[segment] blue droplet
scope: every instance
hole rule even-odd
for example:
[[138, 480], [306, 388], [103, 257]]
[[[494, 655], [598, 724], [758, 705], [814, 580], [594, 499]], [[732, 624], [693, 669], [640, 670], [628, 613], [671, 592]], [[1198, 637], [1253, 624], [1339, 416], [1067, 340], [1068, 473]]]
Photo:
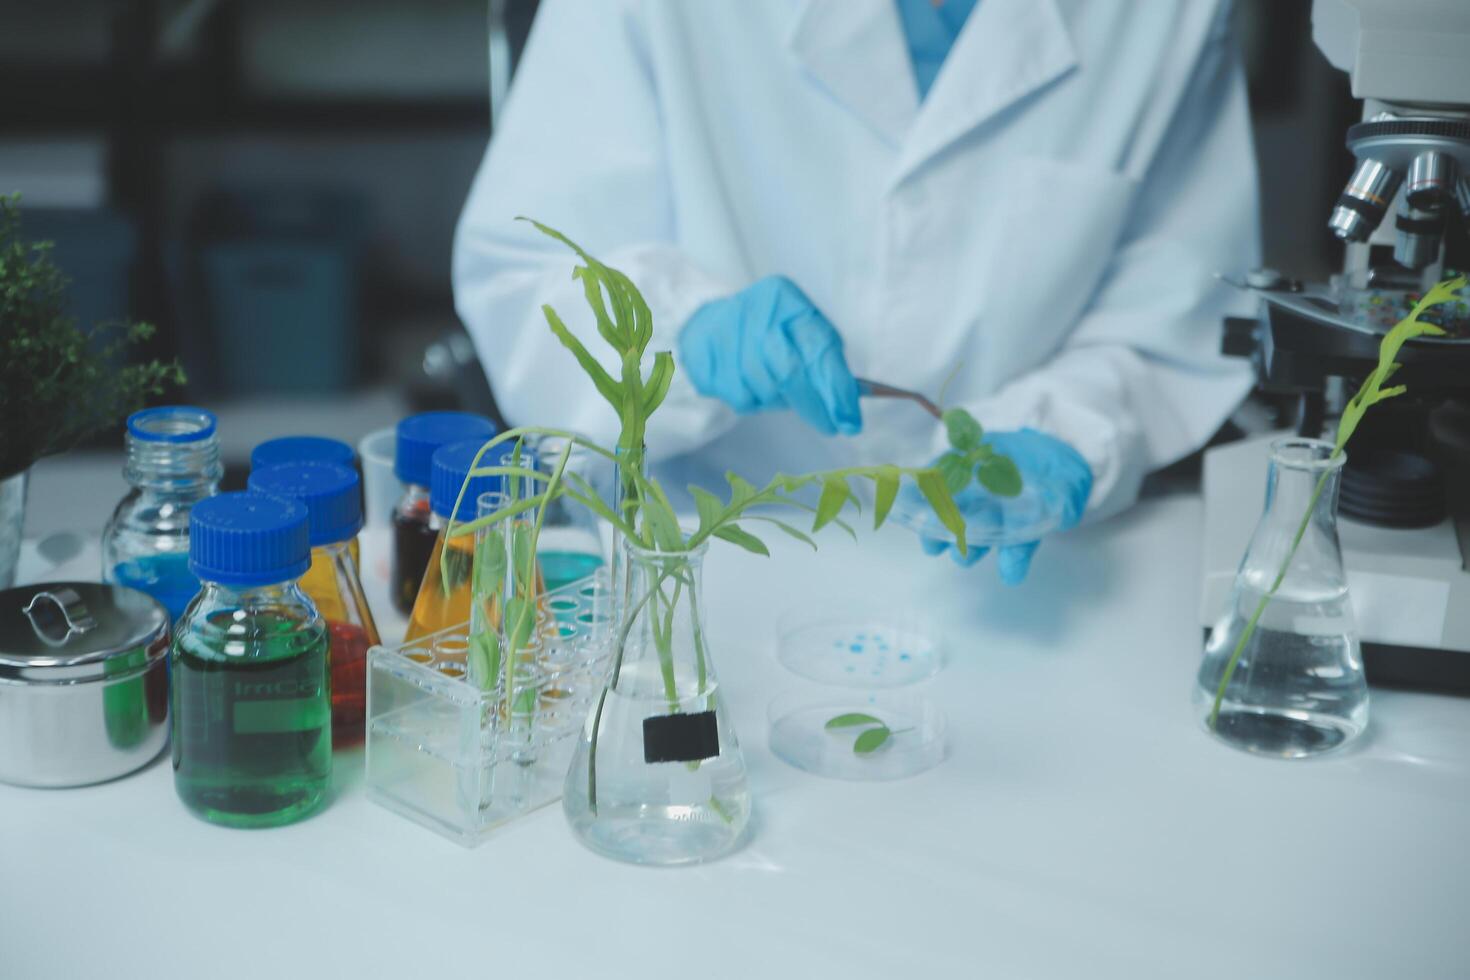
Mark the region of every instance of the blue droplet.
[[900, 654], [899, 659], [906, 662], [912, 659], [910, 655], [906, 652]]
[[867, 639], [866, 634], [862, 633], [858, 633], [856, 639], [860, 641]]
[[850, 646], [850, 651], [853, 653], [861, 653], [864, 651], [864, 647], [860, 644], [855, 643]]

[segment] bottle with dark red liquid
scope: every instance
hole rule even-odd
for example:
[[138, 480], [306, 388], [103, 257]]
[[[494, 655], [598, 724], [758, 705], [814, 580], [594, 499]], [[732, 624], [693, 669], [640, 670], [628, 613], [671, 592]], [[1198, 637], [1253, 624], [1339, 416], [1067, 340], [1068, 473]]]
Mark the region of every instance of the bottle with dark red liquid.
[[366, 658], [368, 648], [380, 642], [363, 590], [353, 546], [363, 522], [358, 473], [344, 466], [326, 463], [289, 463], [253, 470], [249, 480], [250, 490], [296, 500], [308, 508], [311, 551], [311, 565], [299, 584], [326, 622], [328, 632], [332, 719], [332, 740], [334, 748], [360, 743], [364, 734], [366, 698]]
[[443, 445], [470, 440], [489, 441], [498, 431], [493, 422], [479, 415], [461, 412], [427, 412], [407, 417], [399, 422], [396, 429], [395, 474], [407, 489], [393, 512], [393, 552], [390, 584], [392, 600], [399, 612], [406, 616], [411, 613], [435, 544], [438, 529], [431, 526], [430, 486], [433, 453]]

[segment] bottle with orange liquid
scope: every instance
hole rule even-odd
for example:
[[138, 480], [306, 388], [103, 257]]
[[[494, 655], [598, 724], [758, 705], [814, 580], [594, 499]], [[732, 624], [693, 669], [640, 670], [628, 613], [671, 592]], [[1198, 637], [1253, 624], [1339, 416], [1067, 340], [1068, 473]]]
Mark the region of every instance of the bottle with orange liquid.
[[[479, 439], [441, 446], [433, 455], [430, 491], [431, 512], [430, 525], [437, 533], [426, 572], [412, 610], [405, 642], [469, 622], [473, 593], [475, 535], [464, 535], [450, 538], [445, 534], [451, 513], [458, 524], [476, 519], [479, 498], [482, 494], [502, 492], [506, 482], [497, 476], [475, 477], [465, 486], [476, 455], [483, 444]], [[488, 456], [480, 461], [481, 467], [507, 464], [512, 453], [511, 446], [492, 450], [499, 463]], [[531, 466], [528, 451], [522, 449], [523, 465]]]
[[362, 524], [360, 479], [356, 471], [340, 465], [325, 463], [287, 463], [254, 470], [248, 480], [251, 491], [297, 500], [307, 508], [312, 562], [299, 583], [328, 626], [333, 748], [359, 743], [363, 739], [366, 701], [366, 657], [368, 648], [379, 643], [379, 636], [363, 592], [354, 546]]

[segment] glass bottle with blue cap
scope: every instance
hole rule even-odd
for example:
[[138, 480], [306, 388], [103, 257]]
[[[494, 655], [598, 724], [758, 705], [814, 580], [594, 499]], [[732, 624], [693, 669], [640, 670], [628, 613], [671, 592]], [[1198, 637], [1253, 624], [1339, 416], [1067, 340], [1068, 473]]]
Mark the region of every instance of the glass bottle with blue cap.
[[311, 565], [299, 584], [326, 622], [329, 634], [334, 748], [361, 742], [364, 733], [366, 660], [368, 648], [379, 643], [379, 635], [365, 597], [358, 564], [352, 547], [363, 524], [359, 476], [355, 470], [335, 464], [296, 462], [254, 469], [247, 484], [252, 491], [297, 500], [308, 509]]
[[[469, 522], [477, 518], [479, 498], [484, 494], [504, 492], [505, 484], [499, 476], [469, 476], [476, 456], [484, 443], [476, 439], [447, 445], [434, 452], [431, 487], [431, 526], [436, 536], [424, 577], [413, 607], [405, 640], [413, 640], [469, 621], [471, 609], [474, 535], [449, 538], [445, 532], [451, 515], [456, 522]], [[508, 464], [514, 449], [508, 444], [490, 451], [480, 462], [480, 467]], [[534, 467], [530, 452], [522, 449], [522, 462]]]
[[223, 470], [220, 462], [216, 417], [206, 410], [189, 406], [167, 406], [138, 411], [128, 418], [124, 475], [131, 486], [105, 527], [102, 539], [102, 580], [139, 589], [161, 602], [175, 621], [199, 590], [199, 582], [189, 568], [191, 510], [197, 503], [218, 493]]
[[[257, 444], [251, 453], [251, 472], [273, 466], [289, 463], [321, 463], [336, 464], [353, 470], [357, 469], [356, 451], [347, 443], [329, 437], [309, 435], [296, 435], [276, 438]], [[355, 536], [350, 545], [353, 561], [361, 566], [360, 545]]]
[[408, 417], [399, 422], [396, 430], [395, 473], [406, 489], [393, 514], [394, 542], [391, 577], [391, 593], [395, 605], [402, 614], [410, 614], [429, 564], [438, 529], [431, 527], [431, 498], [432, 459], [435, 451], [447, 444], [468, 440], [487, 441], [498, 432], [494, 423], [484, 417], [465, 412], [427, 412]]
[[250, 460], [252, 472], [271, 466], [297, 462], [328, 463], [353, 468], [356, 464], [356, 453], [350, 445], [339, 440], [327, 437], [310, 435], [294, 435], [273, 439], [260, 443], [252, 450]]
[[297, 582], [310, 565], [308, 508], [293, 500], [250, 492], [219, 494], [194, 507], [190, 527], [190, 567], [203, 585], [176, 628], [172, 656], [172, 753], [176, 792], [189, 809], [208, 821], [234, 827], [273, 827], [307, 817], [325, 801], [331, 774], [331, 716], [327, 627]]

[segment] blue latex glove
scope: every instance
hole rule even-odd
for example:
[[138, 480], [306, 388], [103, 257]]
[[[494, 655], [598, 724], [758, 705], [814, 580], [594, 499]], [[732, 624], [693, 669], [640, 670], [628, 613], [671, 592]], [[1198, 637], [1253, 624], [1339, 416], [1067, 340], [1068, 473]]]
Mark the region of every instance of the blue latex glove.
[[[1019, 470], [1026, 485], [1035, 488], [1051, 507], [1060, 503], [1062, 514], [1059, 529], [1071, 528], [1080, 521], [1092, 488], [1093, 474], [1083, 457], [1064, 441], [1031, 429], [986, 434], [986, 440], [996, 451], [1011, 458]], [[1033, 556], [1040, 542], [1033, 541], [1000, 548], [997, 555], [998, 570], [1002, 580], [1009, 585], [1019, 584], [1026, 576]], [[948, 551], [957, 563], [969, 567], [988, 554], [989, 548], [971, 546], [962, 557], [950, 541], [933, 538], [920, 538], [925, 553], [935, 555]], [[956, 502], [968, 524], [980, 519], [975, 510], [966, 508], [967, 501], [972, 503], [987, 492], [973, 484], [956, 496]], [[992, 523], [997, 516], [991, 508], [977, 513]]]
[[834, 327], [794, 283], [782, 276], [763, 278], [735, 295], [708, 303], [695, 312], [683, 329], [678, 340], [681, 363], [700, 394], [722, 400], [742, 414], [788, 408], [824, 434], [856, 435], [862, 425], [858, 386], [844, 359], [842, 339]]

